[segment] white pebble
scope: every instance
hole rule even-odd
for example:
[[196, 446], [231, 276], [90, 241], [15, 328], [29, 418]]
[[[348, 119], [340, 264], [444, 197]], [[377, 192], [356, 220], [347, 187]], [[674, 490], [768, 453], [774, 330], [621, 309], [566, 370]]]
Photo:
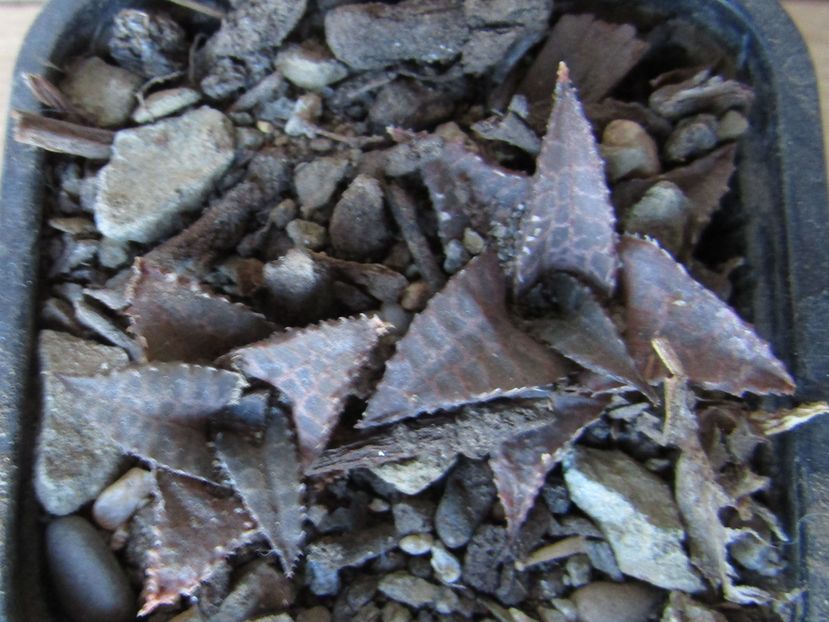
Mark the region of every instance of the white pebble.
[[445, 583], [454, 583], [461, 577], [461, 565], [457, 558], [444, 547], [441, 543], [437, 542], [431, 548], [432, 555], [431, 560], [431, 565], [438, 579]]
[[128, 520], [144, 503], [155, 487], [155, 478], [152, 473], [140, 468], [132, 468], [123, 476], [104, 490], [98, 497], [93, 506], [93, 516], [96, 522], [102, 527], [112, 531]]
[[426, 554], [431, 550], [434, 543], [434, 538], [429, 534], [414, 534], [403, 537], [400, 541], [399, 548], [409, 555], [417, 556]]

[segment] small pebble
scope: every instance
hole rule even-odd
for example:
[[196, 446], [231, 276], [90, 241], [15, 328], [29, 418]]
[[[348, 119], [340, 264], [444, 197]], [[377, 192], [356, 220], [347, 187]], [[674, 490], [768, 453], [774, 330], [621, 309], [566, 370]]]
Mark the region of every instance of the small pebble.
[[403, 537], [400, 541], [399, 546], [401, 550], [410, 555], [418, 556], [427, 554], [431, 550], [434, 540], [431, 534], [425, 533], [427, 534], [414, 534]]
[[390, 510], [391, 506], [386, 500], [380, 498], [375, 497], [371, 501], [368, 506], [369, 510], [376, 513], [382, 513], [386, 512]]
[[334, 208], [329, 227], [332, 245], [340, 256], [352, 259], [379, 259], [385, 254], [391, 241], [389, 221], [384, 204], [382, 187], [375, 178], [359, 174], [344, 193]]
[[346, 174], [350, 165], [347, 159], [337, 156], [328, 156], [297, 165], [294, 175], [294, 183], [298, 199], [302, 209], [303, 218], [309, 218], [312, 213], [329, 202], [332, 198], [339, 184]]
[[93, 516], [98, 524], [104, 528], [112, 531], [125, 522], [142, 506], [152, 492], [155, 486], [155, 476], [149, 471], [139, 468], [133, 468], [104, 490], [98, 497], [93, 506]]
[[167, 89], [153, 93], [145, 98], [143, 103], [132, 113], [132, 120], [138, 124], [148, 123], [178, 112], [200, 101], [201, 97], [198, 91], [185, 87]]
[[443, 270], [449, 274], [454, 274], [460, 271], [468, 262], [470, 258], [470, 254], [459, 240], [453, 239], [447, 243], [444, 250], [445, 254], [443, 265]]
[[296, 619], [296, 622], [330, 622], [331, 618], [331, 615], [328, 609], [322, 606], [318, 606], [305, 610], [299, 613]]
[[432, 547], [431, 564], [437, 578], [445, 583], [454, 583], [458, 581], [461, 575], [461, 565], [458, 559], [443, 546], [440, 542], [435, 542]]
[[281, 71], [285, 78], [297, 86], [310, 90], [320, 90], [329, 85], [344, 79], [348, 74], [348, 70], [345, 65], [336, 60], [326, 47], [314, 41], [310, 41], [301, 45], [287, 45], [278, 54], [275, 61], [275, 66]]
[[626, 120], [613, 120], [604, 130], [601, 147], [602, 156], [605, 160], [607, 168], [607, 174], [612, 182], [629, 176], [646, 177], [658, 174], [661, 169], [657, 146], [654, 140], [648, 134], [643, 127], [632, 121]]
[[717, 131], [717, 139], [722, 142], [735, 140], [744, 134], [749, 128], [749, 123], [745, 116], [736, 110], [730, 110], [720, 119]]
[[551, 608], [539, 607], [538, 609], [538, 613], [542, 622], [569, 622], [568, 618], [561, 612]]
[[512, 618], [513, 622], [537, 622], [536, 618], [532, 618], [519, 609], [514, 608], [510, 608], [509, 613]]
[[381, 319], [385, 322], [393, 326], [393, 331], [398, 335], [403, 335], [407, 331], [412, 319], [412, 314], [403, 309], [398, 303], [383, 303], [380, 312]]
[[428, 580], [433, 579], [433, 570], [429, 559], [425, 556], [420, 556], [418, 557], [412, 557], [409, 559], [406, 567], [411, 574], [417, 577]]
[[433, 523], [432, 519], [435, 509], [435, 504], [427, 499], [409, 498], [394, 504], [392, 509], [397, 533], [401, 535], [407, 535], [413, 533], [426, 533], [431, 531]]
[[102, 237], [98, 249], [98, 261], [104, 267], [116, 270], [130, 261], [130, 255], [125, 244], [114, 240], [110, 238]]
[[557, 610], [563, 614], [568, 621], [573, 622], [579, 620], [578, 616], [579, 614], [575, 604], [570, 599], [561, 599], [557, 598], [552, 600], [551, 603]]
[[479, 255], [485, 250], [486, 242], [482, 236], [474, 230], [466, 227], [463, 237], [463, 245], [468, 252], [473, 255]]
[[406, 607], [401, 604], [394, 601], [390, 601], [383, 607], [382, 614], [382, 618], [383, 622], [410, 622], [412, 619], [412, 614]]
[[681, 163], [695, 158], [714, 148], [718, 141], [718, 121], [715, 116], [708, 114], [703, 114], [681, 120], [665, 143], [665, 154], [667, 161]]
[[46, 554], [55, 591], [64, 610], [75, 622], [128, 622], [135, 619], [135, 598], [126, 576], [114, 555], [96, 529], [86, 520], [77, 516], [69, 516], [53, 520], [46, 529], [45, 538]]
[[646, 584], [633, 582], [620, 584], [605, 582], [595, 582], [577, 590], [571, 597], [577, 609], [579, 622], [606, 622], [610, 620], [617, 622], [646, 622], [654, 612], [659, 602], [662, 598], [660, 591]]
[[415, 281], [408, 286], [404, 291], [400, 303], [401, 307], [406, 311], [417, 312], [423, 310], [432, 294], [430, 286], [424, 281]]
[[581, 554], [570, 556], [565, 563], [566, 572], [569, 585], [576, 588], [588, 584], [591, 578], [591, 566], [589, 558], [585, 555]]
[[315, 251], [323, 249], [328, 244], [328, 238], [326, 229], [322, 226], [316, 223], [310, 221], [299, 219], [295, 219], [286, 225], [286, 232], [289, 237], [297, 247], [303, 247]]
[[144, 81], [141, 77], [120, 67], [110, 65], [97, 57], [91, 57], [80, 61], [68, 69], [66, 79], [59, 84], [61, 89], [75, 106], [92, 119], [94, 125], [102, 127], [114, 127], [122, 125], [129, 117], [135, 105], [134, 95]]
[[686, 240], [686, 231], [691, 209], [690, 201], [678, 186], [668, 181], [660, 181], [649, 189], [638, 203], [633, 206], [625, 216], [623, 224], [625, 231], [649, 236], [656, 239], [664, 249], [676, 256], [682, 248]]

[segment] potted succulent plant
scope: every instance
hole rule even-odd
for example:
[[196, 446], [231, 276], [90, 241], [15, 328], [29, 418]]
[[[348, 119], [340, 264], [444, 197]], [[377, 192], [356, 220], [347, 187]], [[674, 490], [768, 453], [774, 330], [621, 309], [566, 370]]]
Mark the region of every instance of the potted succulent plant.
[[57, 0], [43, 9], [17, 61], [0, 205], [0, 246], [6, 277], [0, 300], [0, 426], [2, 430], [0, 606], [7, 620], [128, 620], [137, 613], [158, 620], [412, 619], [589, 620], [826, 619], [827, 465], [821, 440], [829, 428], [821, 419], [771, 442], [767, 438], [810, 420], [825, 409], [828, 339], [822, 320], [829, 307], [823, 275], [829, 265], [826, 181], [813, 70], [798, 34], [775, 0], [533, 2], [436, 0], [393, 3], [176, 0], [138, 4], [119, 0]]

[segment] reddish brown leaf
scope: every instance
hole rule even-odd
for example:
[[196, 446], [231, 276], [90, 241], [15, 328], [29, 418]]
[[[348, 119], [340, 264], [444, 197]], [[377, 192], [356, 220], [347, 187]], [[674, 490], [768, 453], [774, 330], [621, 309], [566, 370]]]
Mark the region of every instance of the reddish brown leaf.
[[184, 364], [164, 363], [156, 365], [142, 365], [117, 370], [108, 374], [84, 377], [58, 376], [77, 405], [104, 434], [109, 436], [126, 451], [149, 462], [180, 473], [215, 481], [214, 457], [208, 446], [207, 430], [209, 422], [224, 408], [238, 400], [245, 383], [244, 378], [233, 372]]
[[652, 346], [652, 339], [662, 336], [671, 344], [690, 381], [708, 389], [721, 390], [738, 396], [747, 391], [762, 394], [791, 394], [794, 390], [794, 383], [781, 363], [775, 358], [766, 342], [728, 306], [690, 277], [681, 265], [655, 244], [646, 240], [625, 236], [620, 245], [623, 267], [622, 273], [626, 310], [629, 349], [646, 379], [654, 383], [664, 377], [664, 368], [657, 358]]
[[531, 435], [536, 431], [552, 425], [572, 436], [583, 426], [595, 420], [605, 408], [608, 400], [557, 391], [541, 398], [497, 400], [488, 403], [465, 406], [456, 413], [408, 421], [371, 431], [365, 436], [347, 445], [327, 450], [307, 472], [314, 475], [374, 466], [416, 458], [431, 459], [450, 466], [459, 454], [472, 459], [482, 459], [494, 454], [504, 442], [524, 434]]
[[374, 317], [361, 316], [322, 323], [305, 329], [288, 331], [264, 341], [236, 351], [232, 356], [233, 362], [244, 374], [267, 382], [285, 394], [292, 404], [294, 420], [298, 435], [302, 462], [307, 467], [325, 447], [341, 413], [346, 397], [356, 389], [374, 348], [387, 329], [386, 324]]
[[603, 291], [610, 293], [614, 288], [617, 269], [615, 219], [605, 180], [604, 169], [593, 134], [569, 77], [567, 67], [562, 64], [559, 69], [559, 78], [556, 90], [556, 100], [542, 145], [526, 208], [517, 237], [515, 287], [518, 294], [525, 292], [546, 273], [554, 271], [570, 272], [582, 277]]
[[579, 90], [584, 102], [597, 102], [605, 96], [621, 81], [649, 50], [649, 44], [637, 38], [635, 28], [629, 24], [615, 24], [602, 21], [589, 14], [562, 16], [550, 33], [545, 44], [540, 51], [519, 88], [519, 92], [525, 95], [531, 106], [530, 123], [541, 132], [549, 115], [554, 86], [550, 69], [564, 60], [571, 69], [574, 83]]
[[162, 604], [175, 604], [181, 595], [189, 595], [230, 555], [239, 547], [252, 540], [257, 533], [254, 522], [247, 514], [239, 501], [225, 490], [217, 489], [196, 480], [159, 471], [157, 475], [159, 492], [152, 509], [151, 546], [145, 555], [145, 582], [142, 594], [143, 602], [139, 615], [146, 615]]
[[297, 455], [287, 418], [284, 414], [274, 409], [263, 432], [255, 435], [230, 430], [219, 433], [215, 440], [220, 457], [227, 468], [232, 482], [250, 513], [256, 520], [280, 558], [284, 572], [290, 576], [293, 567], [300, 554], [300, 546], [303, 536], [303, 523], [305, 515], [302, 499], [304, 488], [301, 482]]
[[521, 209], [529, 191], [529, 180], [526, 176], [487, 162], [480, 156], [465, 150], [462, 144], [452, 142], [444, 147], [439, 158], [425, 163], [421, 168], [423, 180], [429, 191], [432, 203], [437, 215], [438, 233], [444, 245], [453, 239], [461, 239], [466, 228], [470, 226], [479, 232], [499, 240], [499, 250], [508, 250], [511, 258], [512, 244], [500, 239], [516, 226]]
[[529, 388], [550, 384], [566, 373], [566, 367], [558, 357], [515, 327], [506, 315], [504, 278], [494, 254], [486, 253], [471, 261], [466, 268], [453, 277], [445, 288], [431, 299], [426, 309], [414, 319], [406, 336], [399, 342], [395, 356], [387, 363], [386, 372], [358, 427], [381, 425], [423, 413], [522, 392]]
[[128, 289], [127, 296], [131, 303], [127, 313], [131, 320], [131, 330], [143, 345], [147, 360], [196, 362], [211, 361], [237, 347], [262, 339], [276, 330], [276, 326], [257, 313], [244, 306], [206, 292], [198, 284], [165, 271], [139, 258], [134, 267], [135, 274]]
[[554, 316], [528, 322], [528, 331], [568, 358], [588, 369], [608, 376], [625, 384], [636, 388], [649, 397], [655, 400], [655, 394], [639, 373], [614, 323], [588, 287], [580, 283], [575, 279], [564, 274], [557, 274], [545, 280], [546, 291], [551, 297], [555, 312]]
[[581, 429], [592, 422], [598, 414], [591, 417], [578, 416], [579, 412], [570, 412], [562, 411], [555, 420], [538, 429], [521, 433], [503, 443], [490, 459], [489, 464], [492, 469], [499, 497], [506, 514], [508, 529], [511, 537], [517, 536], [520, 528], [532, 507], [549, 471], [560, 460], [564, 450], [578, 435]]

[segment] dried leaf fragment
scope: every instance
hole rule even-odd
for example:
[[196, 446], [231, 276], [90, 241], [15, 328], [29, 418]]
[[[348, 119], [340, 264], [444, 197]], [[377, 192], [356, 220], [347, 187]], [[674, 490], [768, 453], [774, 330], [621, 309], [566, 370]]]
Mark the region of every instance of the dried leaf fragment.
[[134, 275], [128, 287], [127, 296], [131, 304], [126, 312], [131, 321], [131, 330], [143, 345], [147, 360], [195, 362], [211, 361], [234, 348], [262, 339], [275, 331], [277, 327], [262, 316], [243, 305], [209, 293], [194, 282], [163, 270], [139, 257], [134, 265]]
[[531, 106], [530, 123], [541, 131], [549, 114], [551, 97], [554, 89], [550, 69], [563, 61], [571, 68], [574, 83], [581, 93], [584, 102], [597, 102], [605, 96], [621, 81], [649, 50], [649, 44], [637, 38], [635, 28], [629, 24], [615, 24], [596, 19], [592, 14], [563, 15], [552, 30], [519, 88], [519, 92], [525, 95]]
[[14, 138], [17, 142], [41, 148], [48, 151], [96, 160], [109, 160], [115, 134], [111, 131], [88, 127], [21, 111], [13, 111], [11, 115], [14, 122]]
[[109, 436], [127, 452], [151, 463], [179, 473], [210, 481], [216, 481], [213, 455], [208, 446], [207, 428], [214, 416], [239, 398], [245, 383], [243, 376], [232, 372], [206, 367], [176, 363], [162, 363], [153, 365], [139, 365], [121, 369], [102, 375], [79, 377], [57, 375], [76, 404], [103, 433]]
[[406, 336], [399, 342], [396, 354], [387, 364], [385, 374], [358, 427], [382, 425], [420, 414], [517, 393], [530, 388], [551, 384], [567, 372], [565, 366], [553, 353], [516, 328], [509, 319], [506, 311], [504, 278], [494, 254], [486, 253], [474, 259], [431, 299], [426, 309], [414, 319]]
[[284, 572], [290, 576], [294, 565], [300, 554], [305, 512], [302, 501], [303, 489], [296, 450], [286, 415], [274, 409], [268, 418], [265, 429], [257, 435], [245, 434], [238, 431], [223, 431], [217, 435], [215, 442], [220, 457], [227, 469], [234, 487], [239, 493], [246, 507], [265, 534], [281, 560]]
[[700, 440], [698, 419], [693, 410], [694, 398], [689, 386], [684, 366], [674, 345], [664, 338], [655, 338], [653, 344], [654, 350], [672, 375], [665, 379], [665, 441], [679, 447], [681, 452], [675, 468], [675, 497], [687, 531], [692, 561], [706, 579], [715, 587], [722, 586], [726, 599], [742, 604], [767, 603], [771, 596], [759, 588], [735, 584], [737, 573], [728, 560], [728, 546], [737, 534], [734, 530], [727, 528], [720, 519], [721, 509], [735, 506], [735, 501], [721, 485]]
[[254, 523], [236, 498], [196, 480], [159, 471], [157, 475], [159, 492], [151, 510], [152, 522], [151, 532], [154, 537], [151, 548], [145, 554], [145, 582], [142, 594], [143, 602], [139, 615], [146, 615], [162, 604], [174, 604], [181, 595], [189, 595], [235, 550], [255, 537], [257, 531]]
[[769, 436], [789, 431], [815, 418], [829, 413], [829, 404], [825, 402], [815, 402], [770, 412], [764, 411], [754, 411], [748, 415], [749, 420], [758, 427], [765, 435]]
[[300, 330], [293, 330], [278, 334], [267, 340], [238, 350], [231, 355], [235, 366], [246, 375], [268, 382], [287, 396], [292, 405], [294, 421], [298, 436], [302, 463], [306, 467], [322, 452], [337, 422], [347, 396], [356, 390], [371, 353], [388, 327], [376, 317], [361, 316], [326, 322]]
[[516, 242], [515, 290], [519, 294], [524, 293], [546, 273], [553, 271], [570, 272], [582, 277], [602, 291], [609, 293], [614, 289], [618, 263], [616, 252], [615, 218], [605, 179], [604, 168], [591, 127], [585, 116], [566, 66], [562, 64], [559, 69], [556, 99], [542, 146]]
[[656, 358], [651, 345], [653, 338], [664, 337], [669, 341], [690, 381], [707, 389], [724, 391], [739, 396], [747, 391], [759, 394], [791, 394], [794, 390], [794, 383], [781, 363], [773, 355], [768, 344], [727, 305], [699, 284], [668, 254], [652, 242], [624, 235], [620, 245], [629, 349], [646, 379], [653, 383], [664, 377], [664, 368]]

